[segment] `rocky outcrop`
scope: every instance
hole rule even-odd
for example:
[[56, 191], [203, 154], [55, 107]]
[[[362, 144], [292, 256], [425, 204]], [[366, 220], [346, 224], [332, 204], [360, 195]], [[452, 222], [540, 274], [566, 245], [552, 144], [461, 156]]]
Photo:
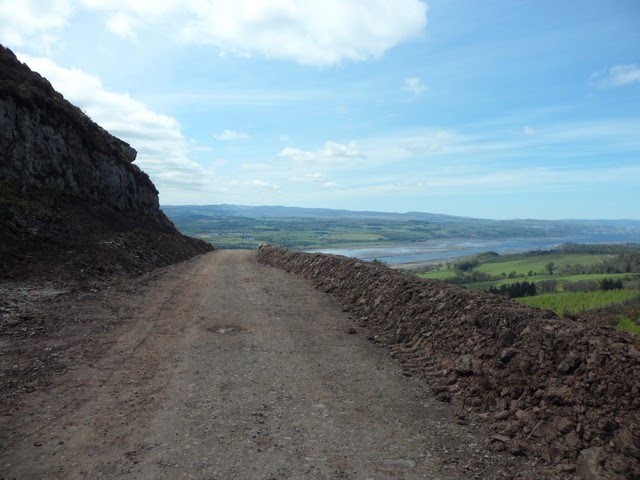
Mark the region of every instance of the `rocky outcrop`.
[[69, 276], [93, 271], [134, 273], [188, 258], [211, 249], [205, 242], [182, 236], [159, 208], [158, 192], [148, 176], [135, 165], [136, 151], [128, 144], [110, 134], [91, 120], [84, 112], [64, 99], [47, 80], [20, 62], [10, 50], [0, 46], [0, 276], [20, 276], [22, 272], [46, 272], [50, 275], [60, 275], [61, 269]]
[[344, 257], [296, 252], [264, 246], [258, 252], [258, 261], [304, 276], [325, 292], [336, 295], [359, 324], [368, 328], [371, 339], [388, 347], [401, 362], [406, 374], [426, 377], [436, 397], [478, 412], [496, 432], [491, 438], [494, 448], [517, 454], [533, 453], [548, 465], [550, 478], [562, 478], [576, 472], [583, 478], [640, 478], [640, 341], [632, 336], [555, 317], [552, 313], [526, 307], [501, 297], [404, 274], [377, 263], [370, 263]]
[[10, 50], [0, 46], [0, 180], [18, 182], [26, 188], [48, 188], [67, 194], [88, 198], [119, 211], [134, 211], [163, 220], [159, 210], [158, 192], [147, 175], [132, 163], [136, 156], [136, 151], [126, 143], [111, 135], [96, 124], [78, 108], [66, 101], [61, 94], [55, 91], [49, 82], [20, 62]]

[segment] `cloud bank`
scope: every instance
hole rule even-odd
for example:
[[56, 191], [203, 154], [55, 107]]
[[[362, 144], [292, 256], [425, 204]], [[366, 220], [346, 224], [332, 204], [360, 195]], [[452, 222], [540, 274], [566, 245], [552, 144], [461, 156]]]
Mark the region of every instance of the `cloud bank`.
[[80, 9], [85, 9], [104, 16], [105, 27], [117, 36], [134, 40], [146, 30], [159, 24], [180, 41], [191, 44], [211, 45], [221, 53], [244, 56], [259, 55], [273, 59], [294, 61], [304, 65], [327, 66], [346, 61], [356, 61], [379, 57], [399, 44], [422, 34], [427, 23], [427, 5], [419, 0], [142, 0], [131, 1], [117, 0], [52, 0], [45, 2], [30, 0], [0, 0], [0, 41], [14, 46], [39, 45], [46, 41], [50, 43]]
[[618, 64], [605, 71], [593, 74], [592, 79], [598, 87], [607, 89], [612, 88], [616, 88], [630, 85], [636, 83], [640, 83], [640, 67], [635, 64]]
[[366, 157], [358, 148], [354, 141], [348, 144], [341, 144], [331, 141], [327, 141], [322, 149], [315, 151], [307, 151], [292, 147], [286, 147], [279, 152], [277, 156], [289, 158], [298, 162], [321, 163], [352, 163], [353, 160]]

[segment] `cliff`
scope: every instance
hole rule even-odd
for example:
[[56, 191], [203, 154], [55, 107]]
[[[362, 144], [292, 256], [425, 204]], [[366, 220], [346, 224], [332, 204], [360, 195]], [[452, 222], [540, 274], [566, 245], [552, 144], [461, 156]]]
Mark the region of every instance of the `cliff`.
[[[9, 49], [0, 46], [0, 257], [4, 265], [0, 269], [6, 274], [20, 270], [20, 266], [37, 263], [57, 264], [62, 260], [58, 251], [94, 252], [97, 265], [106, 248], [111, 262], [116, 261], [116, 270], [139, 271], [180, 260], [211, 249], [207, 244], [181, 235], [160, 209], [157, 190], [147, 175], [135, 165], [136, 151], [125, 142], [113, 136], [94, 122], [81, 110], [67, 101], [47, 80], [21, 63]], [[124, 243], [135, 248], [139, 240], [140, 250], [133, 259], [125, 246], [114, 247], [113, 235], [128, 238]], [[147, 258], [144, 249], [157, 252], [153, 259]], [[74, 256], [64, 262], [77, 260]]]

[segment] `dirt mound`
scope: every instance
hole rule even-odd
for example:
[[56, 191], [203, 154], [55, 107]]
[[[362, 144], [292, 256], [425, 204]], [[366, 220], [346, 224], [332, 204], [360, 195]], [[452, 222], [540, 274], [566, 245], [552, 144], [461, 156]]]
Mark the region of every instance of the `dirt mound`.
[[19, 185], [13, 185], [0, 182], [0, 186], [5, 187], [0, 194], [0, 278], [21, 278], [26, 277], [57, 281], [97, 279], [115, 274], [137, 274], [180, 261], [213, 249], [208, 243], [179, 234], [171, 224], [136, 212], [119, 212], [110, 207], [85, 198], [71, 196], [50, 190], [38, 189], [22, 190]]
[[402, 274], [383, 265], [337, 256], [294, 252], [263, 245], [258, 254], [258, 261], [307, 277], [325, 292], [335, 294], [359, 322], [370, 330], [372, 339], [390, 348], [403, 364], [407, 375], [415, 374], [429, 378], [432, 390], [441, 400], [454, 402], [476, 411], [490, 422], [497, 433], [492, 439], [496, 450], [506, 449], [515, 454], [533, 453], [548, 463], [550, 474], [561, 476], [576, 472], [584, 478], [640, 478], [640, 342], [630, 336], [556, 317], [551, 313], [525, 307], [500, 297]]

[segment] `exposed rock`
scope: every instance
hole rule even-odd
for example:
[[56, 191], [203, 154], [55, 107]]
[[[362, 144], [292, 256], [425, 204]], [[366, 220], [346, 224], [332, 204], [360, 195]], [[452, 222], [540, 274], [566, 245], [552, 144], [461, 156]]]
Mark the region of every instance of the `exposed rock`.
[[136, 151], [123, 141], [111, 135], [96, 124], [78, 108], [66, 101], [61, 94], [55, 91], [48, 81], [18, 61], [12, 51], [0, 46], [0, 179], [4, 181], [17, 182], [25, 188], [44, 188], [67, 194], [91, 199], [102, 205], [108, 206], [118, 211], [135, 211], [157, 218], [159, 222], [169, 223], [159, 209], [158, 192], [148, 176], [132, 163], [136, 156]]
[[582, 450], [579, 455], [576, 465], [576, 472], [582, 480], [604, 480], [610, 478], [610, 477], [606, 475], [602, 465], [604, 454], [603, 449], [599, 447], [593, 447]]
[[456, 359], [455, 364], [455, 370], [457, 374], [464, 375], [472, 375], [474, 368], [474, 360], [472, 355], [466, 354]]
[[105, 275], [116, 273], [137, 273], [185, 259], [213, 248], [204, 242], [180, 235], [172, 223], [159, 208], [158, 192], [148, 176], [133, 163], [137, 153], [131, 146], [108, 133], [54, 90], [48, 81], [18, 61], [13, 53], [0, 45], [0, 276], [37, 275], [51, 278]]

